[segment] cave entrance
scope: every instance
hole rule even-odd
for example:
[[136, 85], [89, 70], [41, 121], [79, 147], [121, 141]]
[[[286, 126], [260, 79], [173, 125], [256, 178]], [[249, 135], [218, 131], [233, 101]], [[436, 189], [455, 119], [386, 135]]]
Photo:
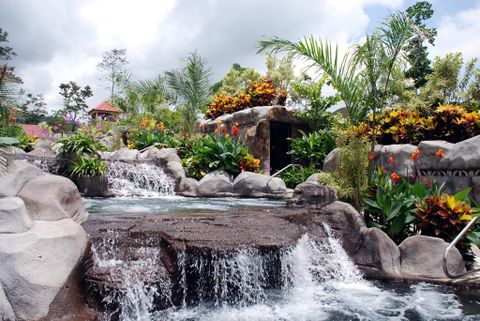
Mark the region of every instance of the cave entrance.
[[274, 122], [270, 122], [270, 173], [272, 174], [290, 164], [292, 159], [291, 155], [287, 154], [290, 149], [290, 141], [287, 139], [291, 137], [292, 131], [291, 124], [286, 123]]

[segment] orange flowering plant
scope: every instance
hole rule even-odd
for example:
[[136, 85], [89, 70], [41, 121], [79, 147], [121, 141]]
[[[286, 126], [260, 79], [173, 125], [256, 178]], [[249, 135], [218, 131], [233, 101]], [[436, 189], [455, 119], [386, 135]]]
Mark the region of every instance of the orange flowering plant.
[[150, 146], [169, 147], [175, 144], [174, 143], [173, 137], [170, 132], [167, 131], [163, 122], [159, 119], [150, 114], [147, 114], [131, 119], [131, 123], [134, 123], [130, 127], [127, 133], [127, 137], [128, 147], [141, 150]]
[[248, 153], [248, 147], [239, 140], [239, 130], [237, 125], [235, 124], [230, 127], [218, 120], [217, 127], [213, 134], [202, 136], [192, 148], [192, 154], [183, 160], [184, 165], [188, 173], [191, 177], [200, 178], [209, 172], [216, 170], [228, 173], [235, 176], [243, 170], [254, 171], [258, 170], [261, 162]]

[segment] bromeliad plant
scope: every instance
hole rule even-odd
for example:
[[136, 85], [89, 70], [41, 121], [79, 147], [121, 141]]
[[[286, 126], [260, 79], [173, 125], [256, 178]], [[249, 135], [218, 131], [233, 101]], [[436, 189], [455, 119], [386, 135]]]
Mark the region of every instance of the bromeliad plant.
[[231, 130], [228, 130], [227, 126], [217, 121], [217, 128], [213, 135], [206, 135], [201, 137], [192, 148], [191, 156], [183, 159], [183, 163], [186, 168], [189, 175], [196, 178], [201, 178], [207, 173], [216, 170], [228, 173], [235, 176], [243, 170], [257, 170], [261, 162], [248, 153], [248, 147], [243, 144], [238, 138], [239, 129], [236, 125], [232, 126]]
[[291, 145], [291, 150], [287, 153], [294, 156], [296, 162], [307, 167], [321, 169], [325, 158], [336, 146], [334, 137], [329, 131], [323, 130], [316, 131], [308, 134], [303, 131], [299, 130], [301, 136], [297, 138], [289, 138]]
[[85, 177], [89, 177], [102, 176], [105, 172], [108, 166], [107, 162], [103, 161], [96, 157], [92, 156], [83, 155], [76, 158], [74, 162], [69, 166], [68, 170], [68, 174], [73, 177], [78, 177], [82, 176]]

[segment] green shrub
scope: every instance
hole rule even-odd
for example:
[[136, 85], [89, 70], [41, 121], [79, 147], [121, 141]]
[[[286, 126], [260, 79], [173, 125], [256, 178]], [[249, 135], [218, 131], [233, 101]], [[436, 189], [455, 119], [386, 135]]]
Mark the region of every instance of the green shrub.
[[59, 150], [62, 155], [66, 157], [71, 157], [72, 155], [79, 156], [84, 154], [93, 155], [98, 155], [98, 152], [107, 150], [104, 144], [100, 141], [90, 134], [85, 133], [79, 130], [75, 133], [60, 141], [61, 145], [62, 144]]
[[335, 191], [338, 199], [345, 202], [353, 203], [354, 195], [354, 188], [348, 185], [349, 184], [335, 173], [320, 172], [318, 175], [318, 182], [323, 185], [325, 185], [329, 187]]
[[300, 130], [301, 136], [297, 138], [290, 138], [291, 145], [291, 149], [288, 153], [294, 156], [295, 162], [297, 162], [301, 165], [308, 167], [314, 167], [318, 169], [322, 168], [324, 159], [335, 147], [335, 140], [331, 132], [324, 130], [316, 131], [308, 134]]
[[298, 168], [300, 167], [291, 167], [286, 170], [280, 174], [280, 177], [285, 183], [288, 188], [294, 188], [299, 184], [305, 181], [309, 176], [318, 172], [318, 169], [314, 167]]
[[87, 176], [91, 177], [96, 176], [102, 176], [105, 172], [108, 166], [108, 163], [99, 159], [96, 157], [83, 155], [76, 158], [70, 165], [68, 171], [69, 175], [78, 177], [81, 176]]

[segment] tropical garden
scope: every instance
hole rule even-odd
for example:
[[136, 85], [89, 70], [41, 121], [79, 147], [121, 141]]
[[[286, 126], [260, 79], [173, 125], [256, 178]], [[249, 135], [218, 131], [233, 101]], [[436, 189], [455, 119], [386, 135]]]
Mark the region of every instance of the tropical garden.
[[[152, 146], [176, 148], [188, 175], [198, 179], [217, 169], [235, 176], [243, 171], [260, 172], [260, 161], [251, 154], [236, 124], [229, 126], [217, 120], [215, 131], [206, 133], [203, 129], [204, 123], [223, 115], [258, 106], [280, 105], [295, 110], [296, 117], [304, 121], [309, 129], [290, 139], [291, 161], [301, 166], [293, 167], [280, 175], [290, 189], [317, 172], [319, 182], [334, 189], [340, 199], [350, 203], [363, 214], [369, 225], [381, 228], [398, 243], [410, 235], [420, 234], [441, 237], [450, 242], [479, 211], [468, 189], [453, 195], [446, 194], [442, 185], [434, 182], [413, 181], [396, 173], [395, 159], [389, 160], [390, 168], [374, 168], [374, 154], [376, 144], [418, 143], [425, 140], [439, 139], [454, 143], [480, 135], [480, 69], [477, 58], [465, 62], [461, 53], [456, 52], [429, 60], [428, 47], [434, 45], [437, 31], [427, 25], [434, 12], [430, 3], [422, 0], [404, 11], [389, 14], [380, 26], [344, 52], [328, 40], [308, 37], [295, 41], [273, 37], [258, 41], [258, 53], [266, 53], [266, 73], [262, 74], [255, 69], [234, 64], [221, 80], [212, 84], [212, 72], [206, 59], [194, 52], [180, 61], [178, 67], [160, 74], [154, 79], [137, 81], [128, 66], [126, 49], [116, 49], [106, 52], [97, 66], [110, 93], [109, 102], [123, 111], [125, 115], [117, 121], [88, 119], [86, 99], [93, 95], [92, 88], [68, 81], [60, 85], [59, 90], [64, 104], [53, 111], [44, 101], [43, 96], [23, 92], [21, 80], [9, 63], [16, 53], [8, 45], [8, 33], [0, 28], [0, 59], [4, 65], [0, 71], [0, 144], [31, 150], [38, 139], [60, 143], [59, 151], [66, 161], [62, 172], [69, 177], [102, 175], [108, 165], [100, 158], [101, 152], [117, 150], [122, 147], [143, 150]], [[335, 172], [322, 172], [324, 158], [337, 147]], [[19, 125], [37, 123], [44, 129], [40, 136], [27, 136]], [[466, 251], [469, 242], [480, 243], [480, 229], [470, 234], [461, 247]], [[311, 66], [298, 74], [294, 65], [300, 60]], [[416, 161], [423, 156], [417, 151], [411, 154], [411, 161]], [[440, 148], [436, 153], [439, 160], [445, 156]], [[335, 105], [343, 107], [341, 112], [334, 112]]]

